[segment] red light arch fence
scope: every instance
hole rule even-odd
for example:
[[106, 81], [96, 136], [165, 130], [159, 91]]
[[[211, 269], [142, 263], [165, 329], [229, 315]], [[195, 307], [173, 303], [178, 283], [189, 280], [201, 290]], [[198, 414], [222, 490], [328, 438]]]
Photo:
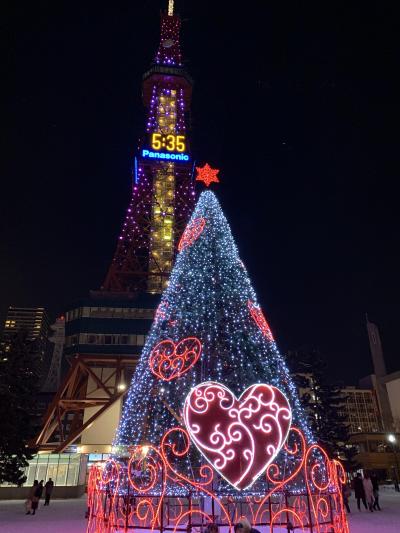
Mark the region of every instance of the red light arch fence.
[[221, 533], [233, 532], [233, 525], [244, 515], [263, 533], [272, 532], [280, 528], [317, 533], [348, 533], [349, 529], [342, 499], [341, 486], [345, 481], [344, 470], [338, 461], [329, 459], [324, 450], [315, 444], [307, 445], [302, 432], [292, 427], [280, 459], [280, 467], [276, 462], [269, 465], [264, 476], [252, 487], [253, 493], [233, 491], [216, 476], [214, 470], [207, 464], [189, 475], [179, 468], [179, 462], [187, 459], [191, 442], [185, 429], [178, 427], [166, 431], [159, 446], [136, 446], [131, 448], [129, 457], [109, 461], [103, 466], [92, 467], [89, 477], [88, 494], [88, 518], [87, 533], [109, 533], [141, 531], [194, 531], [201, 533], [207, 524], [214, 523], [219, 526]]

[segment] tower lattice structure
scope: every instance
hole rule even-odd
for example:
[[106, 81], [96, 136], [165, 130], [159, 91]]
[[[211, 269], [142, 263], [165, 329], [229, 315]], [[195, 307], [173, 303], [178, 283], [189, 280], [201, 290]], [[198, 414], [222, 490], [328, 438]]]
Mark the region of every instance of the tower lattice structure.
[[178, 242], [194, 206], [195, 196], [193, 180], [193, 166], [187, 132], [192, 90], [192, 82], [183, 65], [180, 47], [180, 18], [171, 10], [161, 15], [161, 35], [159, 47], [152, 64], [143, 77], [143, 101], [147, 111], [146, 131], [139, 143], [139, 152], [135, 158], [134, 179], [132, 194], [114, 256], [101, 290], [115, 293], [132, 293], [143, 291], [158, 294], [165, 288], [173, 263]]
[[60, 383], [63, 352], [65, 340], [65, 321], [64, 316], [60, 316], [50, 328], [53, 332], [49, 337], [49, 341], [53, 346], [52, 355], [50, 365], [44, 385], [42, 387], [42, 392], [54, 392], [58, 390]]
[[[100, 291], [91, 291], [90, 298], [73, 304], [66, 314], [64, 354], [68, 355], [71, 365], [46, 413], [41, 431], [31, 443], [44, 451], [64, 452], [72, 443], [80, 442], [88, 454], [101, 446], [109, 452], [112, 443], [102, 430], [95, 434], [103, 422], [101, 417], [113, 412], [117, 413], [127, 389], [126, 385], [136, 366], [138, 355], [150, 325], [148, 317], [152, 318], [161, 293], [165, 287], [173, 264], [177, 247], [195, 203], [192, 156], [188, 136], [192, 82], [183, 65], [180, 48], [180, 17], [173, 12], [173, 1], [169, 0], [167, 13], [161, 14], [161, 35], [159, 45], [151, 66], [143, 77], [142, 92], [147, 114], [144, 133], [139, 141], [135, 161], [132, 194], [112, 262]], [[113, 424], [119, 421], [110, 416], [107, 420], [108, 428]]]

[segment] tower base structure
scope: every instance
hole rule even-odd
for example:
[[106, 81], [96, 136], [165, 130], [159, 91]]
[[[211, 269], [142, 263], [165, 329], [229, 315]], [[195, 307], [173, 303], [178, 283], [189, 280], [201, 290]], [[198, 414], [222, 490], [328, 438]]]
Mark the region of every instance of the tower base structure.
[[[264, 531], [300, 531], [348, 533], [349, 528], [342, 498], [342, 486], [346, 480], [342, 465], [336, 460], [331, 460], [318, 444], [307, 445], [302, 432], [292, 427], [279, 462], [271, 463], [264, 474], [247, 491], [239, 491], [227, 486], [208, 463], [188, 475], [187, 468], [180, 468], [191, 453], [189, 436], [184, 428], [178, 427], [167, 431], [158, 447], [147, 445], [131, 446], [128, 453], [110, 460], [106, 465], [92, 467], [89, 475], [88, 494], [88, 533], [108, 532], [153, 531], [193, 531], [202, 532], [208, 524], [215, 524], [221, 532], [233, 532], [234, 525], [245, 516], [254, 527]], [[183, 447], [175, 445], [179, 441], [184, 443]]]

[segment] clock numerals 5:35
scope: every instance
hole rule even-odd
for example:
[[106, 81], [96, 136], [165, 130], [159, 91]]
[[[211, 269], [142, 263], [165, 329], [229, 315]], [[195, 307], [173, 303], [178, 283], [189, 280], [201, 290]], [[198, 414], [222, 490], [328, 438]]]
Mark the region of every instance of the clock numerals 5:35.
[[177, 135], [169, 134], [165, 136], [159, 133], [153, 133], [151, 137], [151, 145], [154, 150], [159, 150], [163, 148], [171, 152], [175, 151], [180, 152], [184, 152], [186, 147], [185, 144], [185, 136], [181, 135]]

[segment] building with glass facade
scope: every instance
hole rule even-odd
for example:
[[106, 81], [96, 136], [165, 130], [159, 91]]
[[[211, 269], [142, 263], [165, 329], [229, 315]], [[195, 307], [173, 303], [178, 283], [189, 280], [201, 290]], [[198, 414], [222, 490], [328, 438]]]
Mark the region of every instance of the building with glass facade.
[[53, 497], [58, 498], [78, 497], [85, 493], [86, 487], [88, 456], [75, 451], [76, 452], [57, 454], [39, 453], [29, 462], [29, 466], [25, 469], [26, 481], [22, 487], [16, 487], [15, 485], [7, 484], [0, 485], [0, 499], [19, 499], [26, 498], [29, 489], [33, 484], [34, 480], [46, 482], [51, 477], [54, 483]]
[[349, 427], [350, 434], [357, 433], [376, 433], [382, 430], [382, 423], [374, 390], [368, 389], [359, 389], [353, 386], [349, 386], [342, 389], [343, 401], [342, 407], [340, 413], [345, 416], [346, 421]]

